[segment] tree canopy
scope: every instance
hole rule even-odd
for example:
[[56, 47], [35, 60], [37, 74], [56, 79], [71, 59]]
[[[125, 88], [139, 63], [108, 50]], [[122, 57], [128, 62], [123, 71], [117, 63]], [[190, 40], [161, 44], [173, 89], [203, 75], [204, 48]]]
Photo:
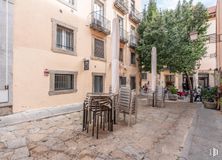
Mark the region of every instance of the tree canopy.
[[[206, 43], [206, 33], [208, 25], [207, 23], [208, 19], [208, 14], [207, 10], [202, 3], [198, 3], [194, 6], [192, 0], [188, 1], [184, 0], [181, 4], [180, 0], [175, 10], [166, 10], [162, 11], [157, 9], [156, 0], [150, 0], [147, 9], [145, 9], [143, 15], [143, 19], [138, 29], [138, 33], [140, 38], [139, 43], [137, 48], [137, 52], [139, 56], [139, 61], [141, 70], [146, 71], [151, 71], [151, 50], [154, 45], [157, 49], [157, 69], [159, 72], [166, 66], [170, 67], [171, 72], [186, 73], [192, 73], [197, 65], [197, 63], [203, 56], [206, 52], [205, 41]], [[196, 40], [192, 41], [190, 38], [190, 33], [194, 31], [197, 32], [198, 36]]]

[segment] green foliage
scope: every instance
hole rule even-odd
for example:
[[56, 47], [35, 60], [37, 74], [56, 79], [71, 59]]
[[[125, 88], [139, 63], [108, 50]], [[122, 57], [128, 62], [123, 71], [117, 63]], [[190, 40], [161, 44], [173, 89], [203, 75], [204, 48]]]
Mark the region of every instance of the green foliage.
[[[208, 13], [205, 7], [200, 2], [193, 6], [192, 0], [188, 2], [185, 0], [181, 3], [179, 2], [175, 10], [169, 10], [161, 11], [157, 9], [155, 0], [150, 0], [148, 7], [144, 14], [144, 17], [138, 29], [138, 33], [140, 38], [139, 43], [137, 50], [139, 56], [141, 69], [147, 71], [151, 71], [151, 50], [154, 45], [157, 49], [157, 68], [159, 73], [163, 68], [163, 66], [167, 66], [171, 68], [171, 72], [186, 73], [192, 73], [197, 65], [197, 63], [203, 56], [206, 52], [205, 41], [206, 43], [206, 37], [205, 37], [207, 29]], [[191, 41], [190, 37], [190, 33], [194, 31], [198, 32], [198, 37], [195, 41]]]
[[202, 89], [202, 90], [201, 94], [203, 99], [205, 99], [210, 102], [213, 102], [215, 100], [217, 93], [217, 87], [214, 87], [210, 88], [206, 88]]
[[175, 86], [170, 86], [169, 89], [170, 93], [173, 94], [177, 94], [178, 90], [178, 88], [177, 90]]

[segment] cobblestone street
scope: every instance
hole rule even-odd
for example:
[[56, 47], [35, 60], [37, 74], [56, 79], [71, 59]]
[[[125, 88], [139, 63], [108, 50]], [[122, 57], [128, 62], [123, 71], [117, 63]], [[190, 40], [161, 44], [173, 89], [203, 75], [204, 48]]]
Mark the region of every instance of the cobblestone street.
[[39, 160], [44, 160], [48, 159], [57, 160], [82, 159], [94, 159], [98, 160], [107, 159], [125, 159], [132, 160], [136, 159], [165, 160], [174, 160], [178, 159], [184, 144], [185, 139], [192, 122], [195, 111], [199, 107], [191, 106], [187, 103], [181, 103], [181, 105], [171, 105], [164, 108], [139, 107], [139, 113], [137, 123], [131, 127], [127, 127], [127, 123], [121, 122], [114, 126], [114, 132], [110, 133], [102, 133], [100, 132], [98, 141], [95, 137], [91, 137], [91, 132], [88, 134], [82, 131], [81, 121], [82, 112], [77, 112], [31, 122], [20, 123], [20, 124], [0, 128], [0, 159], [2, 160], [13, 159], [30, 160], [34, 159]]

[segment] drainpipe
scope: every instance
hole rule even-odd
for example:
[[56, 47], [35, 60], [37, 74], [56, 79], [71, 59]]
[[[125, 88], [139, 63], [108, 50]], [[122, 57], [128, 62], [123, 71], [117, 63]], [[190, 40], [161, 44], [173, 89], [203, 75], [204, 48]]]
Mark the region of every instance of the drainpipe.
[[8, 7], [9, 3], [8, 5], [9, 1], [7, 0], [6, 1], [6, 36], [5, 34], [6, 38], [6, 47], [5, 51], [6, 59], [5, 58], [6, 62], [6, 82], [5, 89], [8, 89], [9, 82], [8, 77], [9, 74], [8, 73], [9, 68], [8, 65], [9, 65], [8, 58], [9, 54], [8, 51], [9, 53], [8, 49], [8, 45], [9, 47], [8, 42], [8, 32], [9, 18], [8, 9], [9, 11], [9, 5]]

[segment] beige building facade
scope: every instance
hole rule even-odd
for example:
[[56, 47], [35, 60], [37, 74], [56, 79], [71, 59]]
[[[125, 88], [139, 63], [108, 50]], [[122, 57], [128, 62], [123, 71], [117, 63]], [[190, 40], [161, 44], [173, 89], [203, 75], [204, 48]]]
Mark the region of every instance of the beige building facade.
[[[206, 53], [203, 58], [199, 61], [199, 67], [195, 72], [197, 73], [191, 76], [190, 76], [192, 84], [193, 84], [193, 88], [197, 88], [198, 86], [205, 87], [214, 87], [215, 83], [214, 72], [217, 67], [216, 44], [217, 44], [216, 37], [216, 6], [208, 8], [209, 15], [209, 19], [208, 24], [209, 26], [207, 30], [207, 35], [206, 35], [208, 39], [206, 43], [207, 52]], [[165, 88], [166, 87], [174, 85], [175, 87], [181, 91], [184, 90], [188, 90], [188, 82], [186, 76], [182, 74], [179, 74], [171, 73], [169, 69], [167, 68], [159, 74], [157, 78], [157, 84], [160, 85]], [[151, 74], [149, 73], [143, 73], [142, 80], [142, 86], [146, 83], [150, 83], [151, 81]]]
[[75, 0], [31, 0], [27, 1], [21, 0], [16, 0], [14, 4], [14, 43], [13, 48], [14, 52], [13, 77], [13, 111], [17, 112], [31, 109], [52, 107], [78, 104], [83, 102], [87, 92], [109, 92], [111, 84], [112, 74], [112, 21], [115, 17], [119, 19], [120, 36], [120, 50], [119, 56], [120, 62], [119, 69], [120, 85], [130, 85], [132, 89], [139, 91], [139, 74], [137, 64], [135, 49], [137, 44], [136, 29], [140, 21], [141, 4], [140, 0], [89, 0], [85, 1]]
[[217, 5], [216, 10], [217, 14], [216, 18], [217, 24], [216, 22], [217, 38], [217, 67], [221, 72], [222, 64], [222, 2], [221, 0], [217, 0]]

